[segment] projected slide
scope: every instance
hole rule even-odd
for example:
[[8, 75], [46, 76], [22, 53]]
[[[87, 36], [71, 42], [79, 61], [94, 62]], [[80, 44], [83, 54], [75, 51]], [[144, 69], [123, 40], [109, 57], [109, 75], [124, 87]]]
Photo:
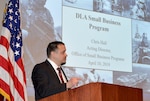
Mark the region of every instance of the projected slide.
[[67, 62], [66, 66], [78, 67], [87, 68], [102, 69], [107, 70], [124, 71], [128, 71], [128, 72], [132, 71], [132, 65], [131, 38], [131, 20], [129, 19], [116, 16], [113, 16], [99, 13], [73, 8], [63, 6], [63, 31], [62, 39], [65, 44], [66, 44], [68, 57], [67, 58]]

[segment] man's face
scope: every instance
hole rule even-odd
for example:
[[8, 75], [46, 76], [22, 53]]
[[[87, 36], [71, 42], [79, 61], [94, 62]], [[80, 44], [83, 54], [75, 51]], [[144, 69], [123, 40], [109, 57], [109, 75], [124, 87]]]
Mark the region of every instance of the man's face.
[[66, 63], [66, 59], [67, 55], [66, 53], [66, 49], [65, 45], [60, 44], [59, 46], [58, 44], [58, 49], [56, 51], [55, 50], [53, 54], [55, 63], [58, 65], [61, 65]]

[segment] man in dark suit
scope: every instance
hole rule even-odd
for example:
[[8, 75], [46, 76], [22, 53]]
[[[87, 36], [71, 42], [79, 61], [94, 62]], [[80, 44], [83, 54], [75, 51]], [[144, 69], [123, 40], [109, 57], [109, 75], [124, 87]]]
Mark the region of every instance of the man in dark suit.
[[[71, 78], [68, 82], [67, 78], [62, 69], [61, 66], [62, 65], [66, 63], [66, 57], [67, 57], [65, 44], [63, 42], [59, 41], [55, 41], [50, 43], [49, 44], [47, 48], [47, 57], [49, 57], [43, 62], [39, 64], [35, 65], [35, 66], [32, 72], [32, 81], [34, 86], [35, 92], [35, 99], [38, 100], [42, 98], [47, 97], [54, 94], [65, 91], [77, 85], [80, 79], [78, 78]], [[62, 79], [59, 75], [59, 71], [56, 69], [58, 68], [62, 70], [62, 75], [61, 73]], [[63, 78], [63, 82], [62, 80]]]

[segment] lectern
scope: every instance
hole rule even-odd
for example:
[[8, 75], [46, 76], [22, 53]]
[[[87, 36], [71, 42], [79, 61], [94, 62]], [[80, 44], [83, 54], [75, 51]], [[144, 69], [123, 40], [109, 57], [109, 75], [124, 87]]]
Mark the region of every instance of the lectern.
[[77, 88], [62, 92], [39, 100], [37, 101], [143, 101], [143, 93], [142, 89], [138, 88], [128, 87], [119, 85], [104, 83], [100, 83], [96, 82], [98, 83], [91, 83], [81, 86]]

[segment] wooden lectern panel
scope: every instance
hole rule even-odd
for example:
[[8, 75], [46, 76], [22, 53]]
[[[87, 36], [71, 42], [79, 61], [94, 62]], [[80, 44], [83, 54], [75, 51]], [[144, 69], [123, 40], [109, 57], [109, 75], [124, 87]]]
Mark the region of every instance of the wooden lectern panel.
[[63, 92], [47, 97], [40, 100], [37, 101], [143, 101], [142, 89], [138, 88], [129, 87], [117, 85], [104, 83], [90, 83], [83, 86], [73, 89]]
[[102, 101], [143, 101], [143, 94], [142, 96], [143, 92], [142, 89], [138, 88], [129, 87], [117, 85], [109, 84], [102, 84], [101, 86], [102, 90], [100, 91], [102, 91], [102, 95], [100, 96], [104, 96], [103, 97]]

